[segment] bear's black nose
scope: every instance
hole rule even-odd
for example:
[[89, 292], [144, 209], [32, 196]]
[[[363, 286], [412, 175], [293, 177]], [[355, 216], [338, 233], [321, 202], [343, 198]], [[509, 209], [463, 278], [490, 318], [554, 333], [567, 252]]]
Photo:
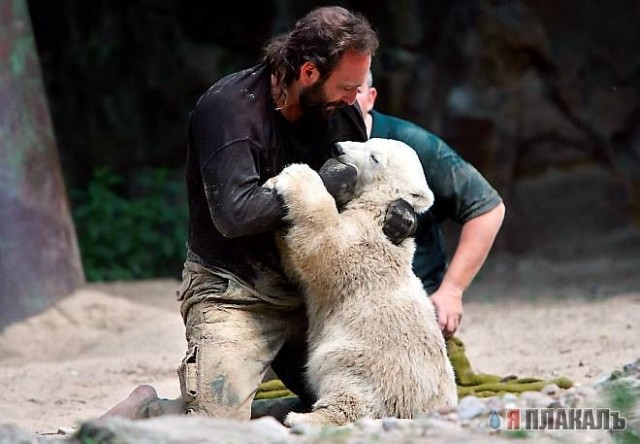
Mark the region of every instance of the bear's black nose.
[[341, 146], [341, 142], [337, 142], [333, 145], [332, 149], [332, 153], [331, 151], [332, 156], [337, 157], [344, 154], [344, 151], [342, 147]]

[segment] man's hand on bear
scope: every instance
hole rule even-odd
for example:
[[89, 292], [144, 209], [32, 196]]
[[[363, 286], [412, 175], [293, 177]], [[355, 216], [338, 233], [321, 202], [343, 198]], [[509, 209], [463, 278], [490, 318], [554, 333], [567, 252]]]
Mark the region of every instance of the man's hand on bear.
[[357, 177], [357, 171], [355, 167], [343, 163], [333, 158], [329, 158], [323, 165], [318, 172], [327, 190], [335, 200], [338, 207], [342, 206], [349, 202], [354, 196]]
[[390, 241], [397, 245], [402, 242], [406, 238], [415, 234], [418, 224], [417, 217], [413, 208], [406, 200], [400, 198], [392, 202], [388, 208], [385, 217], [385, 222], [383, 227], [383, 231]]

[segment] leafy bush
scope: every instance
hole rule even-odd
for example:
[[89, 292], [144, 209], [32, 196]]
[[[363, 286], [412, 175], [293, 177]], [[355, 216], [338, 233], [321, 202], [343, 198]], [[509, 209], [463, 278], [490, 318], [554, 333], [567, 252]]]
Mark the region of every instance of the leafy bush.
[[186, 198], [182, 179], [173, 178], [168, 169], [151, 169], [139, 172], [127, 182], [108, 167], [95, 170], [87, 188], [82, 190], [72, 189], [71, 194], [74, 221], [86, 276], [89, 281], [110, 280], [126, 280], [179, 275], [184, 258], [188, 216]]

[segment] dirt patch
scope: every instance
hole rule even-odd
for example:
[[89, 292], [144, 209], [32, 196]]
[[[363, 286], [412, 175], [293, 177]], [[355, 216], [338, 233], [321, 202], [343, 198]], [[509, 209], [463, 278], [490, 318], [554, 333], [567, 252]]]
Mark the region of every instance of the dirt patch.
[[[0, 383], [3, 388], [0, 413], [3, 422], [13, 422], [29, 432], [55, 432], [59, 426], [70, 427], [81, 421], [101, 415], [139, 384], [146, 383], [156, 386], [160, 395], [171, 398], [180, 395], [176, 371], [186, 346], [182, 323], [174, 296], [178, 280], [152, 280], [89, 285], [43, 313], [7, 328], [0, 335]], [[636, 320], [640, 318], [640, 258], [628, 257], [612, 262], [604, 257], [594, 257], [578, 262], [554, 262], [541, 258], [527, 260], [503, 257], [491, 260], [467, 293], [463, 323], [458, 335], [464, 342], [474, 370], [493, 374], [544, 377], [566, 376], [581, 384], [592, 384], [606, 374], [640, 357], [639, 331]]]

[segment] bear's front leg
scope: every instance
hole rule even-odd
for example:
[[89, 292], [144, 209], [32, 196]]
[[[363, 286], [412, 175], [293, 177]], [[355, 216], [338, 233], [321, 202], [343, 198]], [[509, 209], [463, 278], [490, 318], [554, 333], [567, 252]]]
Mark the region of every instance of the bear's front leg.
[[279, 196], [283, 199], [287, 212], [286, 219], [296, 225], [326, 225], [334, 223], [338, 217], [338, 213], [335, 201], [326, 189], [319, 175], [306, 164], [293, 164], [286, 167], [275, 179], [271, 184]]

